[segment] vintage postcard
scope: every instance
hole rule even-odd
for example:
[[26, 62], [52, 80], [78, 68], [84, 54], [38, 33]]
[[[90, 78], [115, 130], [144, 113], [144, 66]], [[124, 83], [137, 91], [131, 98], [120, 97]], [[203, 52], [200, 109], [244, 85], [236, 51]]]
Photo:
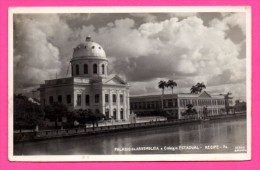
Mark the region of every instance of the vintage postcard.
[[39, 161], [43, 162], [58, 161], [210, 161], [251, 160], [251, 154], [251, 8], [246, 6], [235, 7], [70, 7], [58, 7], [9, 8], [9, 102], [9, 161]]

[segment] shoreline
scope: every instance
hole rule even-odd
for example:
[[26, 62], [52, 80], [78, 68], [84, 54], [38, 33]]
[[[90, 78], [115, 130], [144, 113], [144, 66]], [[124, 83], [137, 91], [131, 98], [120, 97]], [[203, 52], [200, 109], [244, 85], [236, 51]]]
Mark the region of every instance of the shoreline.
[[79, 136], [88, 136], [102, 134], [118, 132], [123, 131], [129, 131], [148, 128], [159, 127], [178, 125], [182, 124], [198, 122], [208, 122], [212, 120], [223, 119], [227, 119], [239, 117], [246, 117], [246, 113], [238, 113], [236, 114], [220, 115], [208, 117], [209, 118], [205, 120], [197, 119], [191, 119], [169, 120], [159, 121], [145, 122], [128, 124], [124, 124], [108, 126], [104, 126], [96, 127], [93, 130], [93, 127], [89, 128], [66, 129], [50, 130], [46, 131], [30, 132], [14, 133], [14, 137], [13, 141], [14, 143], [29, 142], [37, 141], [48, 140], [59, 138], [65, 138]]

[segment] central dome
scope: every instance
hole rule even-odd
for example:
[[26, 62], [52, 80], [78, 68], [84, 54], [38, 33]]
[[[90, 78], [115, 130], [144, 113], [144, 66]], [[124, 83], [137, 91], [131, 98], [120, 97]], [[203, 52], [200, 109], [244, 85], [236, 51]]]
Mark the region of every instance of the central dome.
[[90, 36], [89, 35], [86, 39], [86, 42], [80, 44], [75, 48], [74, 49], [73, 55], [73, 59], [83, 59], [87, 57], [88, 58], [101, 58], [106, 59], [106, 55], [104, 50], [99, 44], [92, 41]]

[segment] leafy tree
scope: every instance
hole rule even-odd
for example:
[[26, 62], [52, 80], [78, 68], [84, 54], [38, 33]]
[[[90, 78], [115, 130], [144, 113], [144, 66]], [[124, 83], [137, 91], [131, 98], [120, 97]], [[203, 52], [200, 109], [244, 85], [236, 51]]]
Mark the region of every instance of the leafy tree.
[[66, 105], [63, 104], [58, 102], [54, 102], [53, 104], [49, 105], [47, 105], [44, 109], [46, 119], [47, 118], [51, 120], [51, 121], [55, 121], [55, 128], [59, 127], [58, 126], [58, 121], [61, 120], [62, 117], [67, 115], [68, 114], [68, 110]]
[[162, 88], [162, 95], [161, 99], [162, 109], [164, 109], [163, 105], [164, 91], [165, 87], [167, 87], [167, 83], [168, 82], [164, 81], [161, 80], [158, 84], [158, 86], [161, 90]]
[[106, 118], [105, 117], [102, 113], [99, 112], [93, 113], [91, 109], [84, 110], [80, 109], [79, 110], [75, 110], [74, 113], [75, 120], [76, 120], [81, 124], [92, 123], [93, 127], [94, 130], [95, 124], [98, 128], [98, 120], [99, 122], [102, 118]]
[[166, 83], [166, 87], [170, 87], [172, 91], [172, 95], [173, 93], [173, 88], [176, 87], [177, 87], [177, 83], [172, 80], [168, 80], [167, 85]]
[[92, 113], [94, 112], [89, 112], [88, 117], [88, 121], [92, 122], [93, 126], [93, 130], [94, 128], [95, 123], [98, 128], [98, 121], [102, 120], [102, 119], [106, 117], [101, 113], [100, 112]]
[[44, 113], [39, 104], [36, 103], [29, 100], [29, 98], [20, 94], [16, 95], [14, 95], [14, 101], [13, 105], [14, 111], [14, 125], [15, 129], [20, 129], [20, 130], [27, 127], [29, 128], [33, 128], [37, 125], [42, 125], [43, 123]]
[[203, 82], [202, 83], [198, 83], [194, 86], [191, 87], [190, 92], [194, 94], [196, 94], [201, 93], [203, 89], [206, 89], [206, 87]]
[[208, 115], [208, 111], [207, 107], [203, 107], [203, 116], [205, 119]]
[[193, 104], [188, 104], [186, 105], [187, 109], [185, 110], [186, 111], [181, 114], [186, 117], [186, 116], [190, 117], [191, 115], [193, 117], [198, 114], [196, 109], [194, 108]]

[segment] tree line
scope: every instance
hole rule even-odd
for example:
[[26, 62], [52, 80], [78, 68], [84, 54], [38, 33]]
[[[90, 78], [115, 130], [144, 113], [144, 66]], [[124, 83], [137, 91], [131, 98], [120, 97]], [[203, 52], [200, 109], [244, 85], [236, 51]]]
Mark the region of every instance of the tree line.
[[13, 104], [14, 112], [13, 111], [14, 128], [15, 130], [28, 129], [33, 129], [37, 126], [46, 127], [45, 120], [48, 119], [52, 122], [55, 122], [55, 128], [58, 128], [58, 122], [63, 122], [61, 118], [65, 118], [68, 120], [62, 124], [64, 125], [62, 126], [70, 128], [75, 127], [74, 122], [77, 121], [80, 125], [84, 125], [87, 123], [92, 123], [93, 127], [98, 126], [98, 122], [106, 117], [101, 113], [96, 113], [89, 109], [86, 110], [80, 109], [72, 111], [69, 111], [66, 105], [58, 102], [54, 102], [54, 103], [43, 108], [38, 103], [30, 101], [28, 97], [18, 94], [20, 95], [14, 95], [14, 106]]

